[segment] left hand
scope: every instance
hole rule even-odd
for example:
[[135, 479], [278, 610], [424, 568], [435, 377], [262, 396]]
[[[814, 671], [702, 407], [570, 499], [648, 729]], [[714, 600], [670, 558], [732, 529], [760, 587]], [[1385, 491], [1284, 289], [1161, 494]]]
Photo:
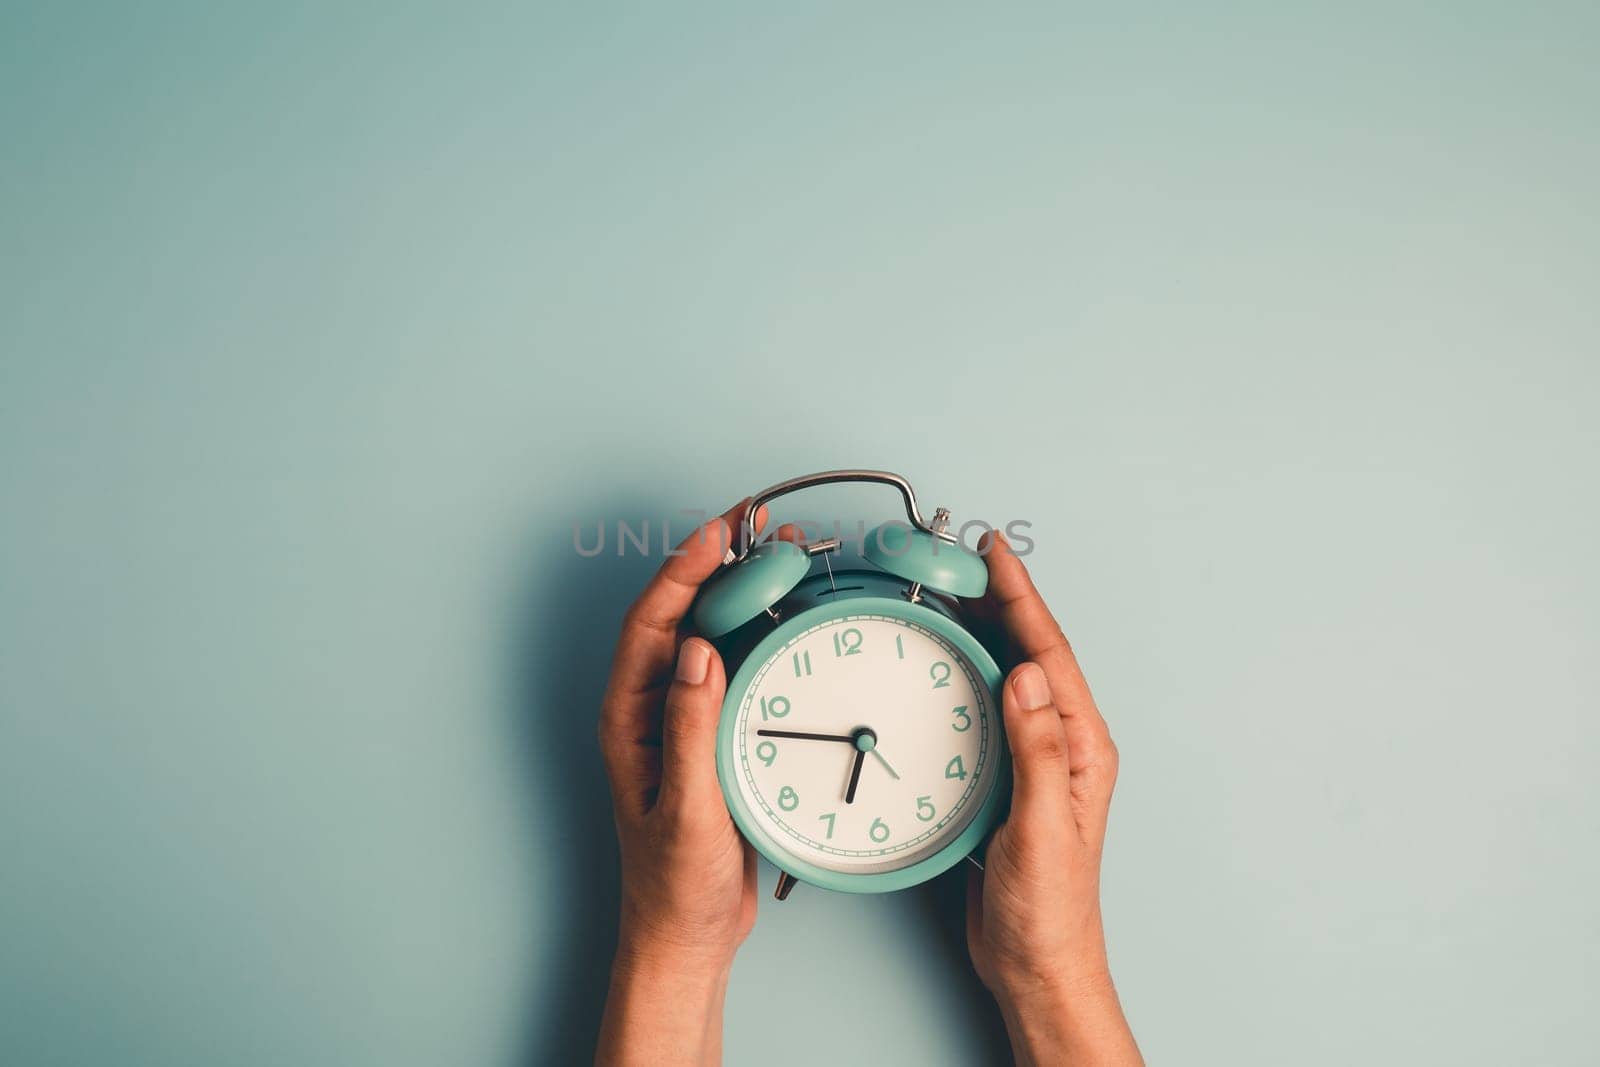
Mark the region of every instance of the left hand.
[[752, 928], [756, 914], [756, 857], [733, 824], [722, 797], [715, 765], [716, 734], [726, 685], [723, 663], [711, 644], [695, 636], [679, 644], [679, 628], [702, 582], [713, 573], [738, 534], [747, 503], [743, 502], [693, 533], [666, 562], [625, 616], [602, 706], [600, 741], [611, 785], [621, 854], [622, 898], [619, 943], [597, 1057], [598, 1063], [714, 1063], [720, 1056], [721, 1007], [734, 954]]

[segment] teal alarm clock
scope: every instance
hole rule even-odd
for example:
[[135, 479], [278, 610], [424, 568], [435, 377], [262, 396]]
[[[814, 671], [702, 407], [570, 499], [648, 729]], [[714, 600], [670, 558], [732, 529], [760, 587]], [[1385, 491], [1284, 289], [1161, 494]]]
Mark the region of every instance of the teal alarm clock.
[[753, 496], [748, 513], [795, 491], [838, 482], [880, 483], [899, 490], [908, 520], [887, 522], [864, 534], [860, 548], [867, 567], [835, 567], [829, 557], [842, 547], [838, 537], [802, 546], [775, 539], [753, 545], [743, 536], [702, 590], [692, 616], [697, 629], [717, 645], [732, 676], [721, 714], [717, 748], [718, 774], [728, 809], [745, 838], [781, 872], [776, 897], [784, 900], [796, 881], [843, 892], [880, 893], [916, 886], [971, 856], [998, 820], [1007, 766], [1000, 702], [1001, 670], [965, 622], [960, 600], [982, 596], [988, 583], [986, 563], [949, 533], [946, 508], [924, 520], [907, 479], [885, 471], [839, 470], [798, 477]]

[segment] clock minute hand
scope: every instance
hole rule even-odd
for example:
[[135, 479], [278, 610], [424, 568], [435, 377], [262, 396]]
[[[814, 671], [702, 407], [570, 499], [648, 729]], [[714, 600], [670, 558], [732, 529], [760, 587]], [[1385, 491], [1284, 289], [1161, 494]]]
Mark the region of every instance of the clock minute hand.
[[846, 743], [854, 745], [855, 741], [854, 737], [843, 735], [832, 735], [815, 733], [764, 729], [757, 729], [757, 736], [776, 737]]

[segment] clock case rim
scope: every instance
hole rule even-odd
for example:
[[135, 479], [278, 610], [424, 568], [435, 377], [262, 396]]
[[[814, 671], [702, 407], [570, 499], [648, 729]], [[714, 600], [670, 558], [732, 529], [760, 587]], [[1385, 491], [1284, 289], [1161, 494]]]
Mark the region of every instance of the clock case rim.
[[[1006, 742], [1001, 693], [1003, 674], [990, 652], [950, 613], [922, 603], [868, 593], [842, 596], [805, 609], [778, 624], [748, 648], [727, 688], [717, 729], [717, 776], [728, 810], [744, 838], [775, 867], [805, 883], [834, 891], [859, 894], [887, 893], [910, 888], [937, 877], [974, 852], [997, 821], [1009, 784], [1009, 749]], [[737, 789], [734, 738], [738, 707], [756, 672], [772, 653], [797, 632], [815, 625], [821, 619], [873, 612], [931, 628], [969, 660], [989, 690], [996, 728], [995, 775], [988, 793], [967, 826], [943, 848], [909, 866], [891, 871], [851, 873], [830, 870], [796, 857], [774, 841], [761, 826]], [[837, 580], [884, 577], [876, 572], [836, 571]]]

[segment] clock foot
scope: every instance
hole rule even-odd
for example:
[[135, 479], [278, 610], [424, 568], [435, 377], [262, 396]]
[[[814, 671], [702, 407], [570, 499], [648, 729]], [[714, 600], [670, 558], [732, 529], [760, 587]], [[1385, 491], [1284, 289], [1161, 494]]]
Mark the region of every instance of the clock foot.
[[781, 872], [774, 893], [775, 899], [781, 901], [786, 900], [798, 880], [785, 872]]
[[979, 870], [984, 871], [984, 864], [973, 854], [969, 854], [966, 858], [966, 860]]

